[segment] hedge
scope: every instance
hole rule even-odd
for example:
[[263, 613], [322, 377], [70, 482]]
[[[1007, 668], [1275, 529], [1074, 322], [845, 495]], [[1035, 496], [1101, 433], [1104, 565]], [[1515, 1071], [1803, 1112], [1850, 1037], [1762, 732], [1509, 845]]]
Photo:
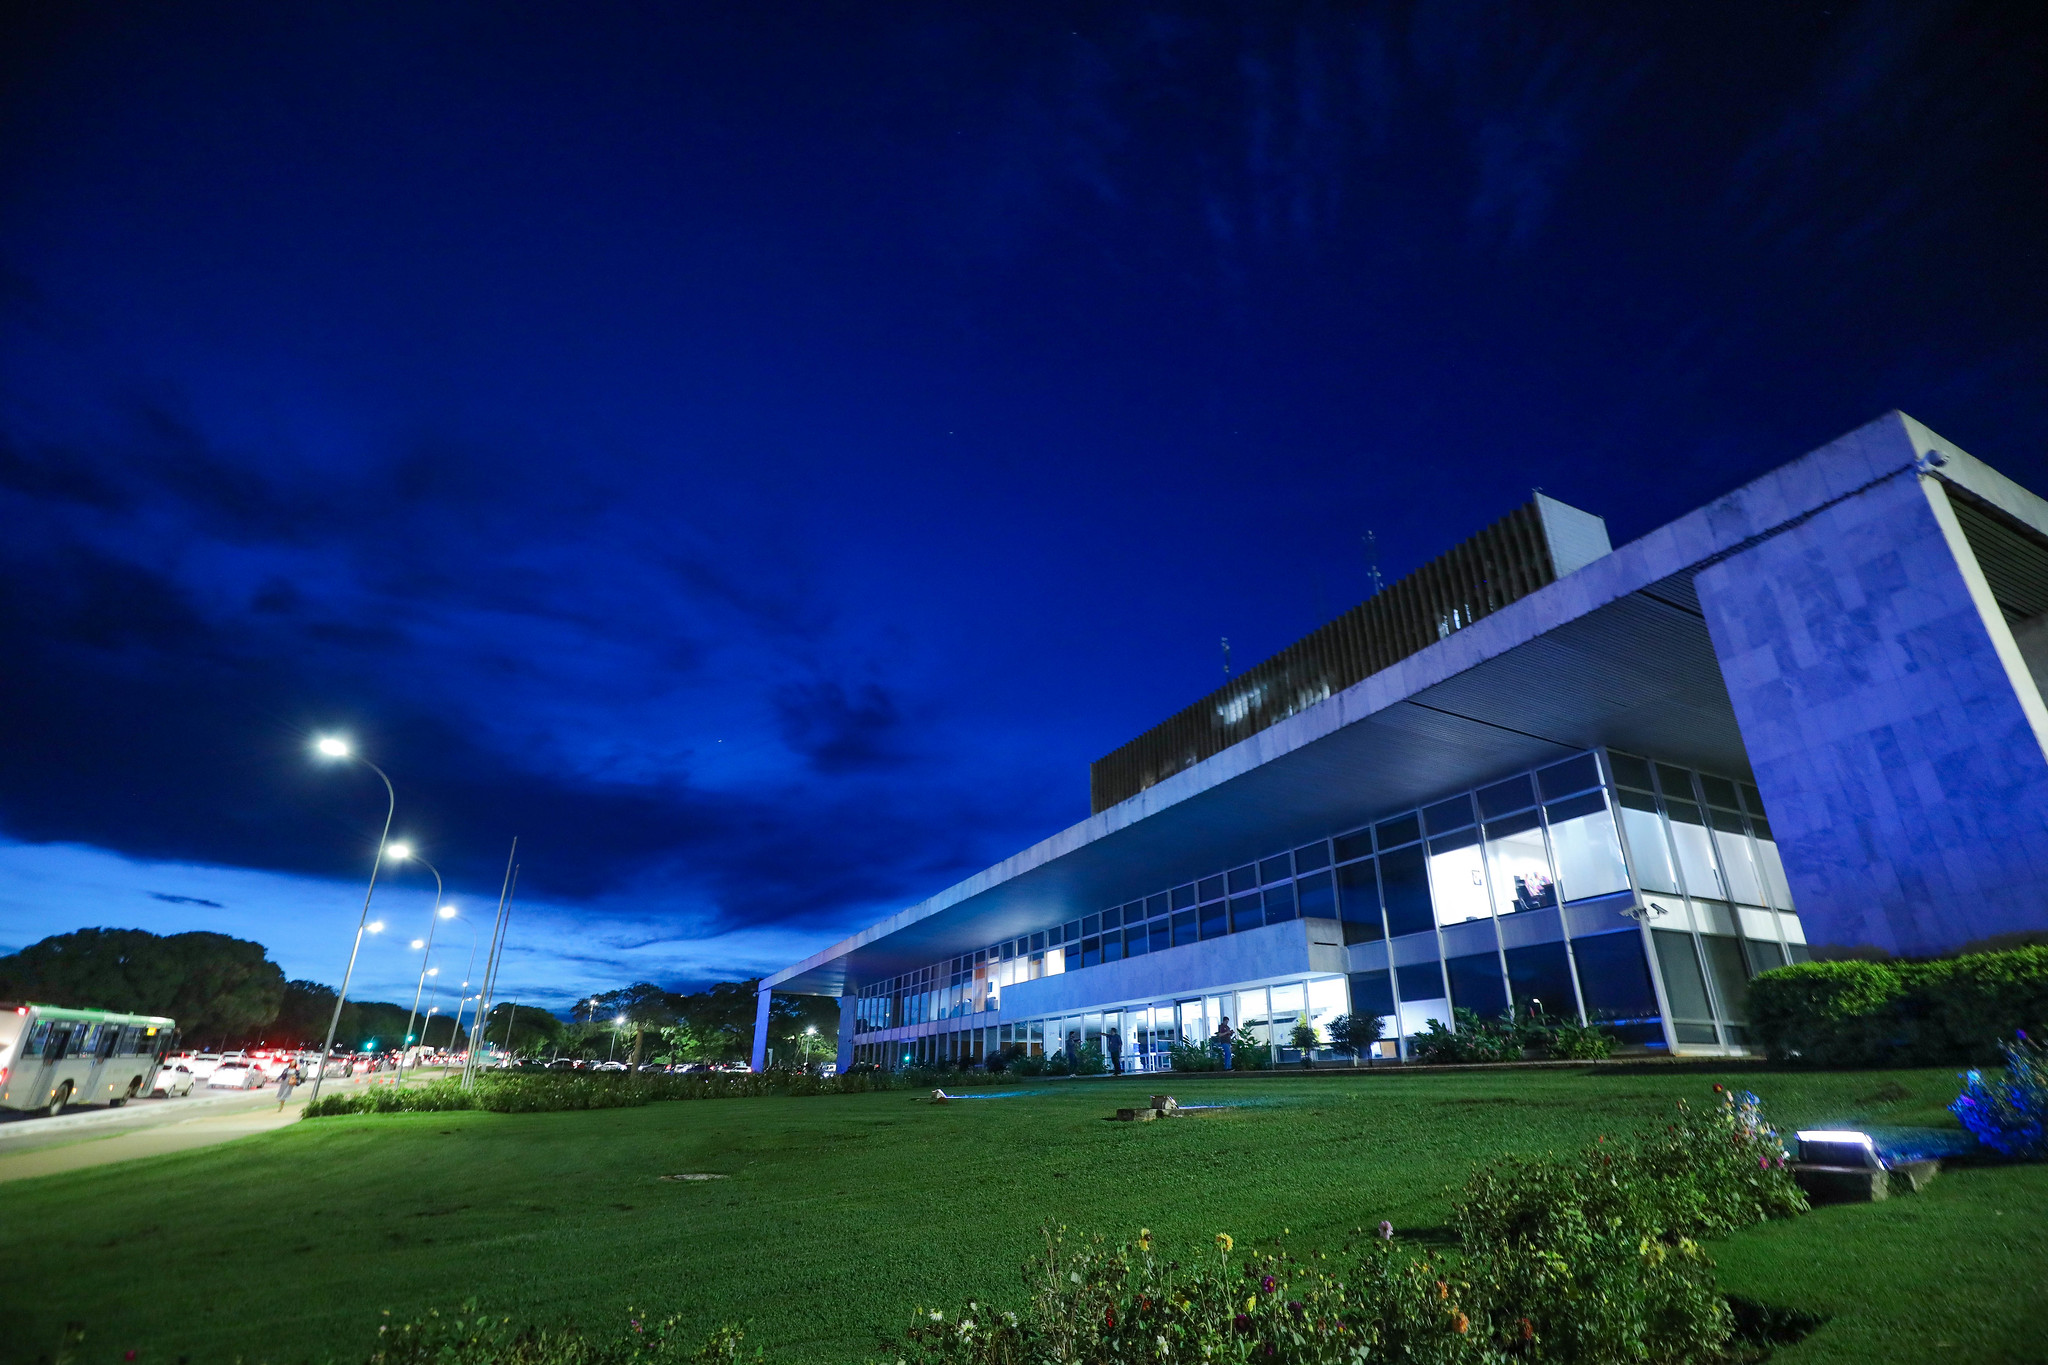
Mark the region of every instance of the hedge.
[[1004, 1077], [927, 1072], [857, 1072], [829, 1077], [772, 1071], [767, 1073], [721, 1073], [678, 1075], [636, 1075], [629, 1073], [483, 1074], [468, 1091], [451, 1079], [413, 1087], [378, 1086], [353, 1093], [330, 1093], [304, 1107], [302, 1119], [350, 1115], [479, 1110], [503, 1113], [554, 1112], [641, 1106], [663, 1101], [836, 1095], [943, 1085], [953, 1087], [1000, 1084]]
[[1926, 961], [1837, 961], [1796, 964], [1763, 972], [1750, 982], [1749, 1013], [1754, 1032], [1773, 1058], [1833, 1066], [1996, 1063], [2002, 1043], [2021, 1031], [2048, 1032], [2048, 945]]

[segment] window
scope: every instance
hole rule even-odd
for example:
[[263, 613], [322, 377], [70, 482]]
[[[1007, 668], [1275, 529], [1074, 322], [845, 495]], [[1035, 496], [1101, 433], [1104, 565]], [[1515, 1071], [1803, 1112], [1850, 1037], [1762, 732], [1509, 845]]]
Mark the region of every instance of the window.
[[1477, 831], [1469, 831], [1429, 841], [1429, 882], [1439, 926], [1491, 917]]
[[1525, 809], [1535, 804], [1533, 785], [1530, 776], [1522, 775], [1482, 789], [1476, 795], [1482, 819], [1490, 820]]
[[1353, 834], [1338, 837], [1333, 841], [1336, 860], [1342, 862], [1369, 856], [1373, 853], [1373, 832], [1369, 829], [1359, 831]]
[[[1227, 902], [1229, 909], [1229, 929], [1234, 932], [1260, 927], [1264, 923], [1261, 897], [1255, 892], [1251, 894], [1234, 898]], [[1210, 936], [1205, 928], [1204, 937]]]
[[1617, 784], [1636, 788], [1646, 792], [1652, 790], [1653, 786], [1649, 764], [1643, 759], [1624, 754], [1609, 752], [1609, 762]]
[[[1219, 876], [1202, 879], [1198, 884], [1196, 897], [1188, 903], [1206, 902], [1223, 898], [1226, 893], [1225, 879]], [[1183, 908], [1177, 898], [1175, 908]]]
[[1295, 918], [1297, 913], [1295, 898], [1295, 886], [1290, 883], [1268, 888], [1264, 893], [1264, 922], [1268, 924], [1282, 923]]
[[1412, 814], [1380, 823], [1375, 828], [1374, 834], [1378, 849], [1383, 851], [1417, 841], [1421, 836], [1418, 815]]
[[1627, 870], [1604, 795], [1597, 791], [1545, 806], [1545, 814], [1562, 895], [1568, 901], [1615, 893], [1628, 889]]
[[1267, 885], [1289, 879], [1293, 876], [1292, 860], [1290, 855], [1283, 854], [1277, 857], [1263, 860], [1258, 864], [1260, 884]]
[[1619, 795], [1621, 819], [1635, 863], [1638, 883], [1643, 890], [1678, 894], [1679, 887], [1662, 819], [1658, 816], [1655, 799], [1646, 794], [1623, 790]]
[[1198, 938], [1196, 912], [1192, 911], [1180, 911], [1171, 916], [1172, 934], [1172, 945], [1177, 947], [1196, 942]]
[[1671, 831], [1686, 889], [1694, 897], [1721, 899], [1724, 895], [1716, 872], [1709, 834], [1700, 808], [1692, 802], [1670, 800], [1667, 796], [1666, 805]]
[[1344, 926], [1344, 937], [1347, 944], [1374, 941], [1383, 937], [1384, 929], [1380, 908], [1378, 878], [1374, 861], [1367, 860], [1341, 866], [1337, 872], [1340, 915]]
[[1690, 934], [1678, 931], [1654, 930], [1653, 936], [1672, 1014], [1673, 1031], [1679, 1042], [1717, 1043], [1704, 977]]
[[1145, 954], [1149, 947], [1149, 934], [1146, 928], [1141, 925], [1125, 929], [1123, 937], [1123, 953], [1126, 958]]
[[1598, 767], [1594, 755], [1586, 754], [1574, 759], [1543, 769], [1536, 774], [1542, 797], [1546, 802], [1599, 787]]
[[1200, 927], [1199, 932], [1202, 939], [1218, 937], [1228, 932], [1228, 923], [1227, 902], [1218, 901], [1199, 907]]
[[1741, 940], [1732, 936], [1704, 934], [1700, 938], [1721, 1008], [1720, 1018], [1741, 1025], [1747, 1022], [1747, 989], [1750, 972], [1742, 948]]
[[1085, 968], [1099, 965], [1102, 960], [1102, 942], [1099, 936], [1082, 939], [1080, 965]]
[[1453, 1007], [1473, 1010], [1483, 1018], [1491, 1019], [1503, 1013], [1508, 1005], [1499, 957], [1493, 952], [1446, 958], [1445, 966], [1450, 982]]
[[1426, 808], [1421, 814], [1428, 834], [1434, 835], [1454, 831], [1474, 824], [1471, 799], [1467, 796], [1460, 796]]
[[1555, 942], [1508, 949], [1505, 953], [1508, 980], [1517, 1017], [1526, 1017], [1532, 1009], [1553, 1017], [1568, 1020], [1576, 1019], [1578, 1012], [1567, 949], [1563, 943]]
[[1303, 874], [1329, 866], [1331, 861], [1330, 847], [1327, 843], [1319, 842], [1294, 851], [1296, 873]]
[[1350, 985], [1353, 1010], [1360, 1014], [1374, 1015], [1385, 1018], [1395, 1013], [1390, 971], [1380, 970], [1350, 974]]
[[1740, 815], [1732, 811], [1709, 808], [1708, 815], [1713, 830], [1715, 847], [1733, 899], [1744, 904], [1765, 905], [1762, 878]]
[[1780, 909], [1790, 909], [1792, 904], [1784, 867], [1768, 821], [1764, 817], [1752, 813], [1752, 825], [1762, 865], [1762, 876], [1773, 905]]
[[1486, 824], [1486, 846], [1491, 859], [1496, 912], [1502, 915], [1556, 906], [1557, 898], [1538, 811], [1531, 810]]
[[1062, 937], [1062, 941], [1069, 944], [1076, 942], [1081, 937], [1080, 930], [1080, 922], [1077, 920], [1064, 926]]
[[1378, 861], [1388, 932], [1395, 937], [1433, 929], [1434, 922], [1424, 850], [1420, 845], [1412, 845], [1381, 856]]
[[1319, 872], [1300, 879], [1296, 884], [1299, 914], [1305, 918], [1339, 918], [1338, 901], [1330, 873]]
[[1750, 975], [1786, 965], [1786, 959], [1782, 944], [1767, 940], [1744, 939], [1744, 947], [1749, 959]]
[[1173, 946], [1175, 935], [1172, 928], [1179, 923], [1183, 913], [1191, 926], [1193, 921], [1193, 912], [1180, 912], [1169, 918], [1163, 917], [1150, 921], [1147, 927], [1149, 946], [1149, 951], [1157, 952]]
[[[1172, 910], [1181, 910], [1193, 906], [1197, 899], [1195, 886], [1191, 884], [1175, 888], [1170, 894]], [[1152, 904], [1158, 897], [1148, 898], [1148, 916], [1155, 916], [1168, 907]]]
[[1572, 951], [1577, 961], [1587, 1017], [1594, 1021], [1635, 1023], [1659, 1018], [1656, 994], [1637, 930], [1631, 929], [1573, 940]]
[[1260, 883], [1256, 865], [1248, 865], [1230, 871], [1228, 875], [1229, 891], [1233, 894], [1255, 889]]

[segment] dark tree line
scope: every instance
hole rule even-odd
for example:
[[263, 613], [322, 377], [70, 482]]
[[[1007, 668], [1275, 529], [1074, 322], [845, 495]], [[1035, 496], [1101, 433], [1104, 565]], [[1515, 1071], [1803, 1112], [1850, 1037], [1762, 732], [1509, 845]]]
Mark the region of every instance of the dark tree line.
[[[261, 944], [215, 933], [191, 932], [164, 936], [137, 929], [86, 929], [49, 937], [0, 960], [0, 999], [173, 1017], [186, 1044], [200, 1046], [255, 1044], [318, 1046], [325, 1040], [337, 996], [333, 988], [312, 981], [288, 981]], [[343, 1011], [335, 1044], [354, 1050], [375, 1037], [381, 1049], [402, 1037], [408, 1007], [386, 1003], [350, 1001]], [[436, 1016], [433, 1042], [450, 1024]]]
[[[189, 1046], [256, 1044], [317, 1047], [325, 1040], [337, 997], [334, 988], [309, 980], [287, 980], [261, 944], [203, 931], [162, 936], [140, 929], [85, 929], [50, 937], [0, 960], [0, 999], [171, 1016]], [[543, 1008], [506, 1002], [492, 1008], [478, 1039], [520, 1052], [684, 1061], [746, 1060], [752, 1052], [758, 981], [719, 982], [695, 993], [672, 992], [646, 981], [584, 999], [563, 1019]], [[837, 1001], [817, 997], [777, 996], [771, 1008], [768, 1045], [780, 1061], [798, 1056], [806, 1029], [816, 1029], [812, 1058], [831, 1056], [838, 1025]], [[407, 1005], [351, 1000], [344, 1006], [335, 1039], [337, 1048], [386, 1050], [401, 1045], [409, 1012]], [[441, 1047], [458, 1042], [451, 1018], [437, 1013], [420, 1040]]]

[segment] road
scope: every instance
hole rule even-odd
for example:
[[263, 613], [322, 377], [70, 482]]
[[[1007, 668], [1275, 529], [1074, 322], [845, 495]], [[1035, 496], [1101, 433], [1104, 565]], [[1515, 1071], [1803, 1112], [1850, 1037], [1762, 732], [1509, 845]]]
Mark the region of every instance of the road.
[[[211, 1092], [196, 1089], [191, 1096], [168, 1099], [137, 1099], [115, 1110], [103, 1106], [83, 1107], [55, 1118], [0, 1111], [0, 1182], [67, 1171], [209, 1146], [284, 1127], [297, 1120], [311, 1089], [303, 1085], [280, 1112], [272, 1086], [249, 1092]], [[327, 1080], [322, 1089], [327, 1093], [387, 1082], [381, 1079]], [[435, 1070], [419, 1077], [422, 1081], [441, 1077]]]

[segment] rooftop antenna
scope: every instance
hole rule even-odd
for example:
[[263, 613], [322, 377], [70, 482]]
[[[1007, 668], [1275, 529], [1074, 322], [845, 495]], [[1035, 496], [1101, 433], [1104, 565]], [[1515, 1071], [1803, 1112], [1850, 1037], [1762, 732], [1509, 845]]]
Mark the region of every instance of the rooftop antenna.
[[1223, 676], [1228, 679], [1231, 673], [1230, 660], [1230, 645], [1227, 637], [1221, 637], [1221, 643]]
[[1378, 563], [1376, 535], [1371, 529], [1362, 538], [1366, 545], [1368, 556], [1368, 574], [1373, 596], [1377, 596], [1384, 586]]

